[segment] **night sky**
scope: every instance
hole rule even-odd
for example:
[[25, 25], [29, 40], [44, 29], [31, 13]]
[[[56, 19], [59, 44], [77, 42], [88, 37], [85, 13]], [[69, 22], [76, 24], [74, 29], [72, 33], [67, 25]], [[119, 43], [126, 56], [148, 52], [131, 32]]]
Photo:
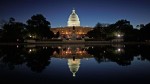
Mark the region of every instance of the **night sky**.
[[73, 8], [75, 8], [76, 12], [80, 18], [81, 26], [90, 26], [94, 27], [97, 22], [104, 23], [114, 23], [118, 20], [122, 19], [126, 19], [130, 21], [134, 26], [143, 23], [141, 24], [146, 24], [150, 22], [150, 0], [1, 0], [0, 3], [0, 20], [5, 19], [3, 20], [7, 20], [11, 17], [13, 17], [18, 21], [25, 23], [32, 15], [39, 14], [43, 14], [47, 20], [51, 22], [51, 27], [66, 26], [67, 24], [68, 18], [71, 13]]

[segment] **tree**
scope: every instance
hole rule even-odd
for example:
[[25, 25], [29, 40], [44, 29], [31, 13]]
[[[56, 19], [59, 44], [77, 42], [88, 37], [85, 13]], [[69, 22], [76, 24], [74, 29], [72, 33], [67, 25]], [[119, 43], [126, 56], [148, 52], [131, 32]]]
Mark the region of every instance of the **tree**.
[[23, 40], [23, 35], [24, 37], [23, 33], [24, 35], [23, 31], [24, 33], [25, 24], [24, 24], [20, 22], [16, 22], [14, 18], [10, 18], [8, 23], [5, 23], [2, 28], [2, 41], [7, 42], [22, 42]]
[[131, 22], [123, 19], [119, 20], [113, 25], [115, 25], [115, 29], [121, 31], [121, 32], [125, 32], [125, 33], [129, 32], [133, 30], [133, 26], [129, 23]]
[[140, 29], [140, 33], [141, 39], [145, 41], [146, 40], [150, 40], [150, 23], [147, 24]]
[[130, 41], [130, 40], [133, 35], [133, 26], [129, 23], [131, 22], [124, 19], [120, 19], [122, 20], [118, 20], [115, 24], [111, 25], [111, 28], [113, 32], [120, 32], [124, 34], [124, 35], [123, 38], [124, 36], [124, 41]]
[[60, 32], [58, 31], [55, 36], [57, 38], [60, 36]]
[[35, 15], [34, 15], [30, 18], [32, 19], [27, 20], [27, 28], [28, 32], [32, 35], [36, 35], [37, 38], [42, 39], [47, 38], [51, 38], [55, 35], [54, 34], [51, 30], [50, 32], [50, 22], [46, 20], [46, 19], [43, 15], [39, 14]]
[[105, 32], [106, 28], [107, 27], [102, 26], [104, 25], [100, 23], [97, 23], [93, 30], [88, 32], [87, 35], [90, 37], [96, 38], [97, 39], [102, 40], [106, 39], [106, 30]]
[[26, 65], [30, 68], [31, 68], [32, 71], [37, 72], [42, 72], [46, 67], [47, 66], [51, 63], [51, 57], [54, 51], [54, 49], [50, 47], [48, 47], [45, 49], [42, 48], [44, 47], [39, 47], [35, 49], [37, 50], [36, 51], [32, 53], [33, 52], [28, 53], [27, 51], [26, 58]]
[[2, 29], [3, 25], [8, 22], [4, 20], [0, 20], [0, 29]]
[[18, 46], [18, 44], [16, 48], [16, 45], [4, 45], [6, 46], [1, 46], [0, 48], [1, 52], [0, 57], [1, 61], [0, 62], [4, 64], [6, 65], [4, 66], [9, 66], [7, 67], [11, 70], [15, 69], [16, 65], [21, 65], [27, 62], [25, 62], [24, 51], [22, 50], [24, 50], [23, 46]]
[[140, 29], [144, 27], [144, 24], [139, 24], [141, 25], [137, 25], [136, 28], [136, 29]]

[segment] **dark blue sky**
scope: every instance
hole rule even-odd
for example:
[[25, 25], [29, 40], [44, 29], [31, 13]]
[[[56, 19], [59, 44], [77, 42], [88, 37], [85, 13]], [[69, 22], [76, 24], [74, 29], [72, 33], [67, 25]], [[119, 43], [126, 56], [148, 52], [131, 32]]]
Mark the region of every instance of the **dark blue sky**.
[[43, 14], [47, 19], [47, 20], [51, 22], [51, 26], [54, 27], [62, 26], [66, 26], [68, 18], [71, 13], [72, 9], [75, 8], [78, 15], [80, 19], [82, 27], [83, 26], [96, 26], [94, 25], [98, 22], [105, 23], [114, 23], [118, 20], [122, 19], [126, 19], [130, 21], [134, 26], [143, 23], [141, 24], [146, 24], [150, 22], [150, 0], [1, 0], [0, 3], [0, 19], [3, 19], [8, 20], [9, 17], [13, 17], [18, 21], [24, 22], [25, 23], [32, 15], [37, 14]]

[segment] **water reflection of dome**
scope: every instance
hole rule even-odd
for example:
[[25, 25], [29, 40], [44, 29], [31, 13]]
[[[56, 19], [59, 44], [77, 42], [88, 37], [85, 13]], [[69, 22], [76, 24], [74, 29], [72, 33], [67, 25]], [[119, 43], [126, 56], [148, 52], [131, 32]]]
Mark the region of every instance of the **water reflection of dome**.
[[73, 74], [73, 78], [74, 77], [76, 76], [76, 72], [77, 72], [80, 66], [80, 59], [74, 59], [76, 60], [71, 59], [68, 59], [68, 65], [70, 70]]

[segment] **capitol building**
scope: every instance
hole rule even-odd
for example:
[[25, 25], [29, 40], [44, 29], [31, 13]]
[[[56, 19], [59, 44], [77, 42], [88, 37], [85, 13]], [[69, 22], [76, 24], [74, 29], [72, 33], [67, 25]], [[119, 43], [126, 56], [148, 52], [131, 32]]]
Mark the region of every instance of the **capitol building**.
[[86, 36], [87, 32], [91, 31], [92, 30], [94, 29], [91, 27], [85, 27], [80, 25], [80, 20], [75, 10], [76, 9], [73, 9], [71, 14], [70, 15], [68, 19], [67, 25], [68, 26], [64, 27], [51, 28], [51, 31], [53, 31], [55, 35], [58, 31], [62, 37], [67, 38], [71, 38], [74, 32], [75, 35], [76, 33], [76, 38], [81, 38]]

